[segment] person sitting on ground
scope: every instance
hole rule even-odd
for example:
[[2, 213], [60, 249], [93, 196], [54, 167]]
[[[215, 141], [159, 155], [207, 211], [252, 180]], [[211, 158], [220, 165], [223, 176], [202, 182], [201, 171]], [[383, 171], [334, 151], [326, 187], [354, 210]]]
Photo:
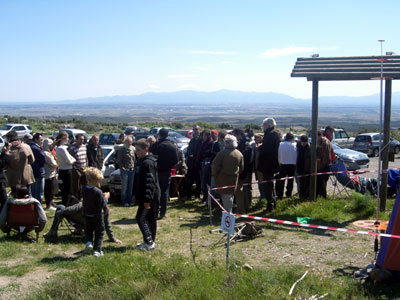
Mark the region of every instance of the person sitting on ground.
[[[46, 238], [57, 238], [58, 236], [57, 232], [60, 225], [64, 217], [65, 218], [77, 228], [77, 232], [81, 232], [84, 227], [83, 208], [82, 202], [73, 196], [71, 196], [68, 202], [67, 207], [63, 205], [58, 205], [53, 221], [50, 231], [43, 236]], [[104, 218], [105, 230], [108, 236], [110, 242], [121, 244], [123, 243], [120, 240], [116, 238], [112, 229], [110, 218], [110, 213], [107, 204], [104, 208]]]
[[[244, 161], [243, 156], [240, 151], [236, 149], [237, 145], [237, 140], [235, 136], [229, 134], [225, 136], [224, 142], [226, 148], [218, 153], [213, 161], [212, 166], [212, 174], [215, 180], [215, 187], [236, 186], [238, 183], [239, 174], [243, 171], [244, 167]], [[221, 195], [224, 207], [228, 213], [232, 213], [233, 201], [234, 195], [236, 191], [236, 188], [226, 188], [217, 190], [217, 193]]]
[[[16, 185], [13, 194], [14, 198], [9, 198], [4, 205], [0, 215], [0, 227], [4, 233], [8, 231], [6, 224], [8, 214], [9, 206], [10, 204], [19, 205], [24, 205], [33, 204], [38, 217], [39, 225], [35, 230], [37, 232], [41, 232], [44, 228], [47, 222], [47, 218], [42, 206], [38, 200], [30, 196], [29, 193], [28, 187], [20, 185]], [[23, 235], [26, 235], [27, 232], [24, 229]]]
[[[83, 215], [85, 219], [85, 228], [86, 250], [94, 249], [93, 255], [97, 257], [103, 256], [102, 245], [104, 233], [104, 218], [103, 213], [109, 197], [109, 193], [103, 193], [100, 189], [100, 183], [103, 178], [101, 171], [93, 167], [89, 167], [86, 172], [87, 185], [83, 186], [82, 190], [83, 200], [82, 202], [83, 206]], [[94, 234], [94, 246], [93, 243], [93, 232]]]
[[157, 164], [157, 158], [151, 154], [148, 153], [149, 149], [149, 143], [144, 139], [140, 139], [136, 144], [136, 152], [138, 159], [136, 166], [134, 185], [134, 194], [133, 196], [134, 200], [138, 205], [138, 210], [136, 216], [137, 223], [142, 233], [144, 242], [137, 245], [137, 248], [142, 251], [153, 250], [155, 249], [155, 241], [157, 225], [157, 203], [161, 193], [158, 179]]

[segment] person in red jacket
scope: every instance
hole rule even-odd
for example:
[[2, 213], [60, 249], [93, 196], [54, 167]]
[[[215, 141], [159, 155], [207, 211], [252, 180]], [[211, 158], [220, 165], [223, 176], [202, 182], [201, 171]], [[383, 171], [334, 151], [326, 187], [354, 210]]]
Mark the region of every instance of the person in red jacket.
[[[329, 125], [325, 128], [324, 135], [330, 142], [332, 142], [334, 132], [334, 128]], [[331, 151], [331, 161], [333, 164], [336, 160], [336, 157], [332, 146]]]

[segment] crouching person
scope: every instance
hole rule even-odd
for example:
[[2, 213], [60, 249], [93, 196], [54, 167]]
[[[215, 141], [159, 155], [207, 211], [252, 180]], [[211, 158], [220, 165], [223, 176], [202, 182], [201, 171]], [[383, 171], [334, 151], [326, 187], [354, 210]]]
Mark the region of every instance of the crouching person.
[[[101, 171], [93, 167], [89, 167], [86, 172], [87, 185], [83, 186], [82, 190], [83, 198], [83, 214], [85, 221], [85, 229], [86, 249], [87, 251], [94, 250], [93, 254], [97, 257], [103, 256], [102, 245], [104, 233], [104, 211], [109, 197], [109, 193], [102, 194], [104, 193], [100, 190], [100, 182], [103, 178]], [[93, 232], [94, 234], [94, 245], [93, 242]]]
[[[73, 227], [75, 227], [75, 233], [80, 233], [84, 226], [84, 220], [82, 211], [83, 209], [82, 203], [75, 196], [71, 196], [67, 207], [58, 204], [57, 208], [50, 231], [43, 236], [47, 239], [57, 239], [58, 235], [58, 229], [63, 219], [66, 218], [68, 222], [70, 222]], [[108, 207], [105, 205], [104, 212], [104, 218], [105, 230], [108, 236], [110, 242], [121, 244], [123, 243], [120, 240], [116, 238], [112, 229]]]
[[136, 219], [143, 236], [144, 242], [137, 245], [137, 249], [142, 251], [155, 250], [155, 241], [157, 226], [157, 202], [160, 196], [160, 190], [157, 171], [157, 158], [151, 154], [148, 153], [149, 148], [149, 144], [145, 139], [141, 139], [136, 142], [136, 153], [138, 160], [136, 165], [135, 174], [133, 194], [133, 202], [138, 203], [138, 210], [136, 215]]

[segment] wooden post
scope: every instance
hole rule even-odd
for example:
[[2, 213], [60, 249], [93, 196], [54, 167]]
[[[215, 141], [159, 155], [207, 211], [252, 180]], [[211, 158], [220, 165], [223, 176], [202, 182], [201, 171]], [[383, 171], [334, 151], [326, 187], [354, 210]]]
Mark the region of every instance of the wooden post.
[[[316, 155], [317, 142], [318, 120], [318, 80], [313, 80], [312, 83], [312, 122], [311, 141], [312, 139], [311, 146], [311, 160], [310, 173], [312, 174], [317, 172]], [[316, 184], [317, 176], [310, 176], [310, 200], [316, 200]]]
[[390, 146], [389, 147], [390, 139], [390, 135], [391, 113], [391, 98], [392, 84], [392, 80], [385, 80], [385, 94], [384, 117], [383, 140], [382, 163], [382, 170], [381, 189], [380, 196], [381, 194], [380, 205], [380, 210], [385, 212], [386, 206], [387, 191], [388, 179], [388, 171], [389, 163], [388, 159]]

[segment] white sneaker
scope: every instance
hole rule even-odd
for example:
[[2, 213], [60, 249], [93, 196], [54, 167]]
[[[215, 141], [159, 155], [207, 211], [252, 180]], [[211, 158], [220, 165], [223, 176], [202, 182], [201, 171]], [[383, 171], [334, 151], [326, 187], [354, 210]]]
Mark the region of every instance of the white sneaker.
[[87, 242], [85, 248], [85, 250], [83, 250], [87, 253], [90, 253], [93, 249], [93, 247], [92, 242]]
[[154, 242], [150, 245], [146, 243], [143, 243], [145, 244], [141, 247], [139, 248], [138, 246], [138, 250], [143, 251], [151, 251], [155, 250], [155, 244]]
[[103, 251], [98, 252], [100, 251], [94, 251], [93, 255], [96, 257], [103, 257], [104, 255]]
[[143, 242], [141, 243], [137, 243], [136, 246], [137, 249], [143, 248], [146, 244], [147, 243]]

